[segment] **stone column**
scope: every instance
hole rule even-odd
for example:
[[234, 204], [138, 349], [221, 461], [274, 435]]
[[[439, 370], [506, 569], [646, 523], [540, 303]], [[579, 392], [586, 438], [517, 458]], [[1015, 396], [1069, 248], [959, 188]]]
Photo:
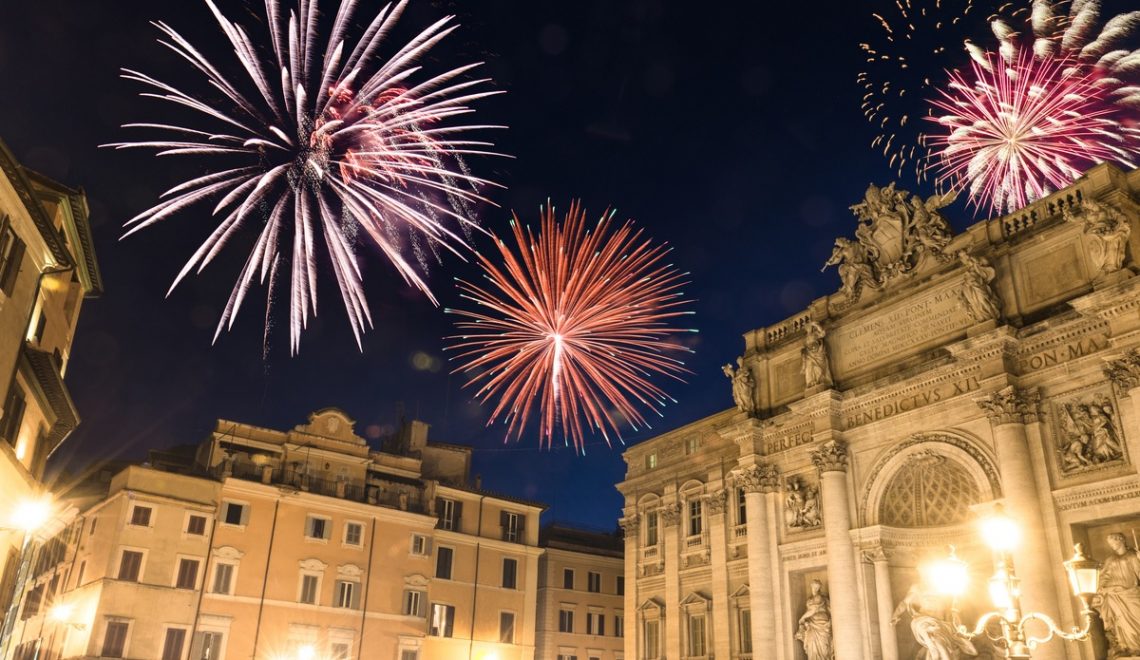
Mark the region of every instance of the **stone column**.
[[663, 536], [665, 591], [666, 604], [664, 624], [662, 628], [662, 650], [666, 658], [680, 658], [682, 646], [681, 641], [681, 612], [679, 604], [681, 600], [679, 574], [680, 552], [679, 526], [681, 509], [680, 503], [673, 502], [662, 506], [659, 510], [659, 529]]
[[637, 618], [637, 601], [638, 567], [640, 548], [639, 525], [640, 519], [638, 510], [634, 509], [631, 514], [624, 517], [619, 520], [624, 536], [624, 573], [625, 589], [623, 603], [626, 629], [624, 639], [624, 657], [637, 658], [637, 641], [639, 633], [639, 622]]
[[749, 579], [753, 658], [779, 658], [775, 623], [776, 605], [774, 594], [773, 566], [771, 562], [772, 546], [769, 529], [767, 493], [776, 492], [779, 486], [779, 475], [774, 465], [756, 464], [742, 470], [737, 480], [745, 492], [747, 520], [748, 575]]
[[883, 548], [879, 547], [867, 554], [874, 567], [876, 603], [878, 616], [881, 656], [883, 660], [898, 660], [898, 647], [895, 627], [891, 621], [895, 605], [892, 588], [888, 558]]
[[820, 474], [823, 522], [827, 551], [828, 586], [832, 619], [833, 645], [835, 660], [863, 660], [864, 642], [860, 616], [861, 608], [854, 548], [850, 535], [851, 524], [848, 500], [847, 475], [848, 455], [846, 442], [834, 439], [822, 444], [820, 448], [812, 453], [812, 460]]
[[1125, 352], [1121, 357], [1105, 361], [1104, 370], [1105, 374], [1116, 386], [1119, 392], [1128, 396], [1131, 401], [1133, 411], [1131, 427], [1124, 427], [1122, 416], [1121, 419], [1128, 453], [1134, 463], [1140, 455], [1140, 350], [1133, 348]]
[[[1009, 516], [1021, 527], [1021, 541], [1012, 553], [1015, 570], [1021, 581], [1022, 603], [1023, 610], [1044, 612], [1055, 620], [1060, 620], [1053, 570], [1062, 570], [1061, 566], [1051, 567], [1049, 560], [1050, 553], [1042, 550], [1049, 547], [1045, 533], [1039, 495], [1027, 441], [1026, 424], [1040, 420], [1040, 394], [1036, 389], [1024, 390], [1009, 386], [999, 391], [977, 399], [977, 403], [986, 413], [992, 426], [1005, 505]], [[1034, 658], [1042, 660], [1060, 660], [1066, 657], [1063, 644], [1043, 644], [1034, 651]]]
[[732, 643], [732, 628], [730, 624], [732, 617], [728, 595], [728, 583], [726, 519], [725, 511], [728, 498], [728, 491], [722, 488], [710, 494], [703, 505], [707, 514], [712, 582], [711, 590], [712, 598], [712, 638], [709, 643], [710, 655], [717, 657], [729, 657]]

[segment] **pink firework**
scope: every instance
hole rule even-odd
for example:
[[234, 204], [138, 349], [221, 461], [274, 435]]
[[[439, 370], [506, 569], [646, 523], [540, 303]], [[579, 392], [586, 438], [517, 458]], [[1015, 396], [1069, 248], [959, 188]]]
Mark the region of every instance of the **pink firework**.
[[541, 443], [549, 446], [557, 432], [581, 452], [586, 428], [601, 433], [609, 444], [611, 430], [621, 439], [619, 423], [622, 418], [635, 429], [647, 425], [641, 408], [659, 409], [672, 399], [649, 378], [656, 374], [678, 379], [688, 369], [670, 354], [691, 351], [676, 340], [680, 333], [692, 331], [673, 327], [671, 321], [688, 314], [681, 290], [686, 274], [661, 261], [671, 248], [652, 244], [629, 220], [611, 232], [612, 211], [605, 213], [593, 229], [586, 228], [586, 212], [574, 202], [560, 224], [550, 206], [542, 210], [539, 234], [523, 228], [516, 216], [512, 224], [517, 251], [498, 239], [501, 265], [481, 254], [477, 257], [489, 285], [458, 281], [463, 297], [476, 303], [478, 311], [446, 310], [461, 317], [455, 326], [465, 334], [449, 338], [462, 366], [454, 371], [471, 375], [468, 386], [478, 386], [476, 396], [482, 403], [498, 399], [487, 425], [502, 416], [508, 425], [507, 436], [520, 437], [536, 408]]
[[461, 66], [433, 75], [423, 75], [421, 63], [430, 50], [455, 29], [448, 17], [435, 22], [385, 60], [379, 56], [408, 0], [382, 8], [353, 43], [355, 0], [343, 0], [331, 18], [329, 34], [321, 38], [318, 0], [299, 0], [286, 17], [278, 0], [264, 0], [269, 48], [264, 55], [241, 26], [228, 20], [211, 0], [204, 0], [233, 50], [239, 75], [234, 81], [171, 26], [156, 22], [164, 44], [206, 79], [201, 91], [188, 92], [137, 71], [124, 69], [123, 78], [146, 85], [144, 96], [175, 104], [202, 124], [130, 123], [127, 128], [157, 131], [163, 137], [109, 145], [121, 148], [155, 149], [161, 155], [200, 157], [206, 173], [167, 190], [161, 202], [128, 221], [129, 235], [199, 203], [211, 202], [219, 224], [177, 275], [171, 289], [193, 270], [202, 271], [243, 226], [256, 225], [257, 236], [224, 310], [214, 337], [231, 326], [252, 284], [268, 282], [269, 306], [282, 269], [290, 274], [290, 351], [297, 352], [302, 330], [317, 311], [317, 257], [322, 252], [330, 262], [358, 345], [372, 318], [364, 294], [357, 250], [360, 239], [377, 247], [404, 280], [434, 301], [425, 278], [428, 257], [442, 249], [458, 254], [475, 225], [473, 205], [487, 201], [480, 192], [493, 182], [470, 175], [463, 158], [472, 155], [494, 155], [490, 143], [468, 138], [473, 131], [494, 127], [459, 121], [472, 111], [468, 104], [496, 92], [481, 90], [484, 80], [464, 79], [477, 64]]
[[941, 125], [943, 132], [931, 135], [939, 184], [958, 190], [968, 187], [970, 201], [978, 207], [987, 207], [994, 213], [1010, 212], [1073, 182], [1087, 168], [1099, 162], [1118, 162], [1131, 167], [1140, 152], [1140, 137], [1126, 108], [1113, 102], [1111, 86], [1103, 84], [1096, 68], [1079, 66], [1066, 57], [1035, 58], [1031, 51], [1024, 51], [1008, 63], [999, 53], [986, 53], [987, 62], [972, 62], [972, 77], [953, 71], [948, 85], [931, 103], [945, 114], [930, 118]]

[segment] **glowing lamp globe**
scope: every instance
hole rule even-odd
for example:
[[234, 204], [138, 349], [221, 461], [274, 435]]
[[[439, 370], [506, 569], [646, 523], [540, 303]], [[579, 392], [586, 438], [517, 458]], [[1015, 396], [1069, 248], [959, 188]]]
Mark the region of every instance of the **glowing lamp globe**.
[[1085, 598], [1089, 597], [1097, 592], [1099, 584], [1099, 562], [1084, 556], [1082, 545], [1078, 543], [1074, 547], [1074, 556], [1070, 559], [1063, 562], [1067, 573], [1074, 596]]
[[1015, 521], [1004, 513], [999, 505], [995, 512], [981, 521], [981, 532], [983, 540], [993, 551], [1001, 553], [1007, 553], [1013, 550], [1018, 544], [1020, 540], [1020, 530]]
[[305, 645], [298, 648], [296, 652], [296, 660], [316, 660], [317, 654], [315, 647], [312, 645]]
[[51, 518], [52, 508], [50, 499], [46, 498], [28, 498], [20, 501], [11, 514], [9, 522], [11, 527], [28, 533], [32, 533], [40, 529]]
[[70, 620], [74, 611], [74, 605], [69, 603], [60, 603], [51, 608], [49, 612], [49, 618], [53, 621], [62, 623]]
[[933, 562], [925, 568], [925, 577], [928, 582], [939, 594], [956, 598], [961, 596], [965, 591], [968, 585], [968, 569], [967, 564], [956, 556], [955, 548], [951, 546], [947, 557]]

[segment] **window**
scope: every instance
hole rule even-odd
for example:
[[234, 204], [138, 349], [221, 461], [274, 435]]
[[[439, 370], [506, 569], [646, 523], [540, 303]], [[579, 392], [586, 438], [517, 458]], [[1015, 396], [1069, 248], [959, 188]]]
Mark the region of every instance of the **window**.
[[232, 502], [225, 502], [223, 506], [225, 524], [232, 525], [247, 525], [249, 509], [248, 505]]
[[306, 526], [305, 537], [311, 539], [326, 540], [329, 538], [331, 530], [331, 522], [328, 518], [309, 515], [306, 519]]
[[695, 454], [699, 449], [699, 439], [695, 437], [690, 438], [686, 439], [685, 444], [685, 454], [690, 455]]
[[646, 531], [645, 546], [656, 546], [658, 543], [658, 515], [655, 511], [645, 513], [645, 523]]
[[19, 432], [26, 406], [25, 395], [19, 384], [13, 384], [4, 407], [3, 416], [0, 420], [0, 427], [3, 431], [4, 438], [14, 447], [17, 443]]
[[22, 619], [26, 620], [38, 614], [42, 603], [44, 591], [44, 585], [40, 584], [33, 589], [29, 591], [25, 597], [25, 602], [22, 614]]
[[429, 554], [428, 545], [428, 540], [425, 536], [413, 533], [411, 541], [411, 554], [421, 556], [425, 556]]
[[192, 535], [204, 535], [206, 527], [207, 520], [205, 516], [195, 515], [188, 516], [186, 533]]
[[414, 649], [402, 649], [400, 656], [400, 660], [419, 660], [419, 654], [418, 650]]
[[161, 660], [182, 660], [182, 653], [186, 637], [186, 630], [181, 628], [167, 628], [165, 635], [163, 645]]
[[504, 558], [502, 572], [502, 587], [508, 589], [517, 589], [517, 569], [518, 563], [516, 559], [510, 558]]
[[646, 469], [651, 470], [656, 468], [658, 464], [658, 458], [656, 452], [652, 452], [646, 456]]
[[657, 619], [644, 622], [644, 642], [643, 647], [645, 651], [644, 658], [649, 659], [654, 659], [660, 657], [660, 623]]
[[440, 523], [440, 527], [445, 530], [458, 531], [460, 528], [460, 524], [462, 508], [462, 503], [454, 500], [439, 498], [437, 500], [437, 507]]
[[564, 569], [564, 573], [563, 586], [564, 589], [574, 589], [574, 569]]
[[25, 244], [15, 232], [10, 223], [9, 219], [5, 217], [3, 223], [3, 228], [0, 232], [0, 288], [9, 298], [13, 295], [16, 282], [25, 248]]
[[747, 523], [747, 517], [746, 494], [743, 488], [739, 488], [736, 490], [737, 494], [737, 524], [742, 525]]
[[587, 634], [594, 635], [605, 635], [605, 628], [604, 624], [605, 620], [603, 613], [588, 612], [587, 615]]
[[453, 632], [455, 610], [454, 606], [437, 603], [433, 603], [430, 625], [429, 634], [433, 636], [452, 638]]
[[588, 591], [592, 593], [599, 593], [601, 590], [601, 574], [593, 572], [588, 572]]
[[235, 566], [231, 564], [221, 563], [215, 563], [213, 584], [211, 589], [212, 593], [229, 595], [232, 594], [233, 582], [233, 577]]
[[614, 636], [619, 638], [624, 637], [624, 619], [623, 615], [615, 615], [614, 620]]
[[222, 632], [208, 631], [200, 631], [194, 634], [194, 642], [191, 649], [190, 660], [214, 660], [222, 658], [224, 636]]
[[500, 612], [500, 635], [499, 642], [505, 644], [513, 644], [515, 635], [515, 616], [513, 612]]
[[149, 527], [151, 522], [152, 508], [147, 506], [135, 505], [131, 512], [130, 525], [136, 526]]
[[740, 641], [739, 646], [741, 653], [752, 653], [751, 621], [750, 610], [746, 608], [739, 610], [738, 620], [739, 636]]
[[351, 644], [344, 642], [335, 642], [330, 645], [331, 649], [331, 660], [349, 660], [351, 653]]
[[706, 655], [706, 620], [704, 615], [690, 615], [688, 630], [689, 634], [688, 645], [689, 656], [702, 656]]
[[502, 511], [500, 514], [500, 524], [502, 528], [502, 537], [505, 541], [518, 543], [523, 541], [523, 517], [516, 513]]
[[699, 536], [702, 532], [703, 527], [702, 508], [702, 502], [698, 499], [694, 499], [689, 501], [689, 536]]
[[559, 632], [573, 633], [573, 627], [574, 611], [566, 609], [561, 609], [559, 613]]
[[560, 654], [556, 657], [560, 660], [577, 660], [577, 656], [574, 654]]
[[358, 583], [349, 581], [337, 580], [336, 584], [335, 598], [334, 607], [356, 609], [358, 605]]
[[191, 559], [181, 558], [179, 562], [175, 586], [176, 588], [187, 589], [195, 589], [197, 586], [197, 578], [200, 562], [195, 559]]
[[124, 653], [129, 629], [129, 623], [122, 621], [109, 621], [107, 624], [101, 652], [101, 657], [120, 658], [124, 657]]
[[403, 614], [409, 616], [423, 617], [425, 614], [424, 609], [425, 593], [420, 591], [412, 590], [405, 590], [403, 602]]
[[349, 522], [345, 524], [344, 539], [345, 545], [358, 546], [362, 545], [363, 526], [359, 523]]
[[624, 580], [624, 576], [619, 575], [615, 577], [615, 591], [616, 595], [624, 595], [625, 590], [624, 587], [625, 584]]
[[452, 579], [452, 565], [454, 552], [452, 548], [444, 547], [439, 547], [437, 555], [436, 577], [442, 579]]
[[300, 603], [311, 604], [317, 604], [319, 585], [319, 578], [315, 575], [302, 575], [300, 595], [298, 599]]
[[74, 587], [77, 588], [83, 585], [83, 580], [85, 572], [86, 564], [86, 560], [82, 560], [80, 564], [77, 575], [76, 581]]
[[118, 580], [138, 581], [140, 577], [143, 553], [137, 551], [123, 550], [121, 557], [118, 575]]

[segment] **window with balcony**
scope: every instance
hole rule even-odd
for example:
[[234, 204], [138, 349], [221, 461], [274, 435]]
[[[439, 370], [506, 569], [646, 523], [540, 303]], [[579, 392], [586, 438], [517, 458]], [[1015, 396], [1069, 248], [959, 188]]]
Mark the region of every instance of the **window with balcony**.
[[688, 535], [691, 537], [700, 536], [703, 530], [703, 513], [702, 502], [695, 498], [689, 501], [688, 508]]
[[645, 545], [651, 547], [657, 545], [659, 540], [658, 535], [658, 514], [654, 511], [644, 513], [645, 519]]
[[743, 525], [747, 523], [747, 517], [746, 494], [743, 488], [736, 488], [737, 515], [737, 519], [736, 521], [738, 525]]

